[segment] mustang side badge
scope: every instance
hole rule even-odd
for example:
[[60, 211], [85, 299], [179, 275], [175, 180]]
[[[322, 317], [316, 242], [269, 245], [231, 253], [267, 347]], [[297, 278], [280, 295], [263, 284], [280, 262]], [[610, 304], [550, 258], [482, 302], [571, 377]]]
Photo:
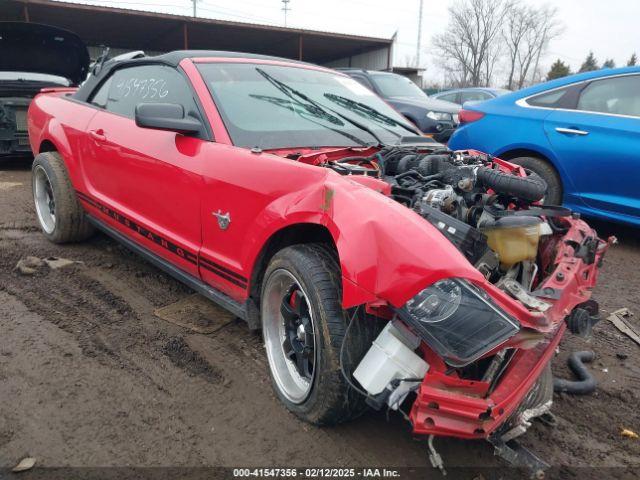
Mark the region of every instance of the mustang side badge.
[[213, 214], [217, 219], [218, 224], [221, 230], [225, 230], [229, 227], [231, 220], [229, 211], [223, 214], [219, 209], [217, 212], [212, 212], [212, 216]]

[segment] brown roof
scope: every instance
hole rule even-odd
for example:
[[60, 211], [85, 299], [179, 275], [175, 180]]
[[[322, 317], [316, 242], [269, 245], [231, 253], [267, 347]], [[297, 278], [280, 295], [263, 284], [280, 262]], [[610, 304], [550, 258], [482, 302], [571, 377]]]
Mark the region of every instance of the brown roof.
[[210, 49], [257, 53], [304, 60], [315, 63], [323, 63], [390, 46], [393, 39], [377, 38], [230, 21], [200, 18], [144, 11], [47, 0], [4, 0], [0, 15], [0, 20], [25, 20], [57, 26], [76, 32], [88, 45], [106, 45], [110, 47], [135, 50], [168, 51], [179, 49]]

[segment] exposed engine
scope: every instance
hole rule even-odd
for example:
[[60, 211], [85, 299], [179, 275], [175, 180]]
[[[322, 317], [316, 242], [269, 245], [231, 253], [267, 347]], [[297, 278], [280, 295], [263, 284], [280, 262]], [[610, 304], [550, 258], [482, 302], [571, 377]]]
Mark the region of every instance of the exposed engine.
[[446, 150], [427, 150], [413, 147], [396, 146], [383, 149], [373, 155], [365, 157], [350, 157], [330, 162], [326, 166], [346, 175], [362, 175], [375, 176], [391, 185], [391, 197], [417, 212], [442, 232], [485, 277], [533, 310], [545, 311], [545, 304], [529, 294], [533, 288], [538, 268], [536, 261], [540, 237], [553, 233], [552, 217], [570, 213], [558, 207], [543, 207], [535, 204], [543, 199], [547, 186], [543, 179], [533, 173], [486, 155]]

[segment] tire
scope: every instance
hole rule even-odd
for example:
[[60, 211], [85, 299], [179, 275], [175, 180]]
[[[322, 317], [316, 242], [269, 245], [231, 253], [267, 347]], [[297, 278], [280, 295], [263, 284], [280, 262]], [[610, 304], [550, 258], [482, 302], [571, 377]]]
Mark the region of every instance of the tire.
[[[339, 264], [328, 249], [318, 244], [303, 244], [285, 248], [276, 254], [267, 267], [261, 289], [261, 311], [262, 327], [272, 383], [275, 393], [288, 409], [302, 419], [316, 425], [336, 424], [358, 416], [366, 409], [365, 398], [350, 387], [341, 373], [340, 352], [347, 325], [347, 317], [341, 306], [341, 280]], [[360, 321], [356, 320], [349, 334], [349, 342], [345, 346], [345, 370], [350, 373], [369, 347], [377, 332], [377, 322], [370, 317]], [[308, 352], [306, 369], [304, 360], [299, 363], [300, 356], [286, 354], [285, 350], [292, 354], [296, 348], [292, 345], [301, 338], [299, 324], [295, 331], [287, 320], [291, 314], [285, 303], [295, 312], [302, 312], [298, 319], [303, 326], [304, 347], [298, 342], [297, 351], [312, 347], [314, 353]], [[312, 325], [312, 335], [308, 337], [309, 324]], [[291, 341], [285, 340], [298, 333]], [[312, 357], [312, 373], [309, 364]], [[288, 284], [295, 283], [297, 287]]]
[[84, 211], [77, 198], [63, 161], [57, 152], [47, 152], [36, 155], [32, 167], [32, 189], [38, 222], [43, 233], [48, 240], [58, 244], [85, 240], [94, 233], [94, 227], [88, 222]]
[[562, 182], [555, 168], [548, 161], [534, 157], [517, 157], [508, 161], [521, 166], [533, 172], [542, 178], [547, 183], [547, 191], [542, 202], [548, 205], [562, 205], [563, 193]]

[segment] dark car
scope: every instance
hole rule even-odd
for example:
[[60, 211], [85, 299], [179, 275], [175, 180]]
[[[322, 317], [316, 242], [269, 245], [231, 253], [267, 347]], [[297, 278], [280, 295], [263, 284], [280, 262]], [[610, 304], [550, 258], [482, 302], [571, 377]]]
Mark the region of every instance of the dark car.
[[446, 141], [458, 124], [458, 113], [461, 107], [453, 103], [431, 98], [409, 79], [401, 75], [388, 72], [372, 71], [360, 69], [350, 69], [344, 68], [339, 70], [350, 76], [385, 100], [399, 112], [416, 125], [424, 134], [432, 134], [437, 140], [442, 142]]
[[512, 92], [511, 90], [498, 88], [482, 87], [470, 87], [443, 91], [431, 95], [434, 98], [462, 105], [467, 102], [478, 102], [492, 99]]
[[89, 55], [86, 47], [77, 35], [65, 30], [41, 24], [14, 22], [0, 22], [0, 156], [31, 154], [27, 131], [27, 110], [32, 98], [44, 87], [70, 87], [81, 83], [87, 75], [89, 63]]

